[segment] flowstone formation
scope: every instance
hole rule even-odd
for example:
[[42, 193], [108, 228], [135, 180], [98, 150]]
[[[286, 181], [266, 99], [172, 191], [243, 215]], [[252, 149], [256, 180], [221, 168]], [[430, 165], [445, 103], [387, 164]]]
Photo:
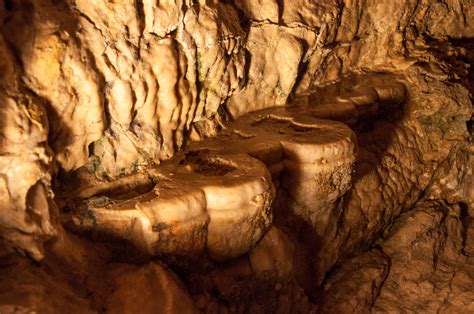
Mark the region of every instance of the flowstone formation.
[[0, 305], [0, 312], [143, 313], [274, 313], [427, 312], [474, 313], [474, 190], [472, 130], [473, 117], [474, 5], [471, 0], [415, 1], [252, 1], [244, 0], [106, 1], [0, 0]]

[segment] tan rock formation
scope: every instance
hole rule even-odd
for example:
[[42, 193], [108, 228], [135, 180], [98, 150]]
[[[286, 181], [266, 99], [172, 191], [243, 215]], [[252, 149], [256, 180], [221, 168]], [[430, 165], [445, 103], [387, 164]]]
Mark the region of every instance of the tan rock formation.
[[[118, 189], [95, 189], [98, 195], [88, 190], [92, 197], [84, 200], [84, 205], [72, 211], [71, 223], [75, 229], [97, 232], [129, 241], [149, 255], [169, 254], [183, 256], [191, 256], [200, 252], [207, 248], [211, 256], [220, 259], [235, 257], [247, 252], [263, 235], [271, 224], [272, 218], [270, 207], [275, 194], [268, 171], [260, 162], [246, 155], [198, 154], [189, 158], [166, 163], [148, 173], [148, 177], [138, 176], [132, 181], [126, 177], [127, 187], [134, 192], [127, 195], [123, 186]], [[155, 178], [156, 184], [140, 195], [137, 191], [138, 187], [153, 184], [149, 177]]]
[[[8, 47], [3, 35], [0, 35], [0, 50], [2, 56], [0, 62], [0, 78], [2, 82], [0, 93], [1, 110], [0, 114], [1, 128], [0, 147], [0, 191], [0, 206], [1, 210], [0, 221], [0, 230], [2, 239], [19, 250], [28, 252], [33, 258], [40, 259], [43, 254], [43, 242], [55, 234], [49, 206], [52, 155], [48, 145], [48, 132], [49, 126], [48, 117], [44, 109], [42, 101], [26, 90], [21, 83], [21, 70], [12, 52]], [[3, 21], [3, 14], [0, 14], [0, 21]]]
[[472, 292], [474, 285], [472, 253], [465, 245], [463, 233], [472, 232], [472, 226], [468, 225], [466, 230], [464, 214], [459, 206], [448, 206], [441, 204], [425, 203], [413, 210], [402, 215], [387, 233], [387, 238], [381, 241], [380, 248], [349, 260], [324, 284], [325, 299], [320, 311], [329, 313], [340, 312], [401, 312], [405, 311], [422, 312], [468, 313], [473, 311], [474, 307]]
[[[0, 0], [0, 274], [0, 311], [75, 312], [136, 311], [138, 305], [143, 312], [199, 310], [207, 312], [400, 312], [409, 311], [472, 312], [472, 270], [474, 199], [473, 153], [474, 7], [472, 0], [344, 1], [243, 0], [107, 1]], [[143, 287], [143, 294], [133, 290], [132, 285]]]

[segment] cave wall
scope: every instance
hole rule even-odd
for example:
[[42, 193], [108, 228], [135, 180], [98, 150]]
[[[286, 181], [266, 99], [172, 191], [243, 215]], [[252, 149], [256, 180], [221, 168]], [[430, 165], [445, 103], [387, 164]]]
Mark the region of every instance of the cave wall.
[[39, 260], [43, 255], [43, 243], [57, 234], [57, 208], [53, 201], [52, 178], [83, 168], [104, 181], [136, 172], [170, 158], [190, 140], [203, 140], [218, 133], [229, 120], [254, 110], [283, 105], [310, 95], [322, 86], [334, 84], [351, 73], [388, 72], [400, 76], [408, 89], [407, 104], [397, 115], [374, 123], [372, 132], [358, 134], [360, 150], [352, 189], [346, 194], [337, 219], [337, 231], [326, 235], [317, 253], [316, 282], [322, 282], [326, 274], [339, 260], [368, 245], [402, 213], [422, 200], [447, 200], [451, 204], [463, 203], [470, 216], [474, 216], [472, 184], [472, 145], [469, 138], [472, 112], [472, 39], [474, 35], [474, 6], [471, 0], [427, 1], [326, 0], [322, 1], [95, 1], [12, 0], [0, 2], [0, 82], [1, 143], [0, 148], [1, 231], [3, 240]]

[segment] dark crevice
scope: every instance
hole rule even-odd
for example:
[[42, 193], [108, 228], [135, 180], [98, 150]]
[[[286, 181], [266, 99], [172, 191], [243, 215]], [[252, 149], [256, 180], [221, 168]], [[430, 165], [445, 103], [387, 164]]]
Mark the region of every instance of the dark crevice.
[[373, 248], [375, 249], [384, 257], [387, 263], [386, 267], [384, 267], [384, 270], [382, 276], [382, 281], [380, 282], [380, 286], [376, 287], [376, 291], [375, 292], [373, 301], [371, 305], [371, 308], [373, 308], [376, 302], [380, 295], [386, 281], [390, 273], [392, 266], [392, 260], [390, 256], [384, 252], [382, 246], [378, 245]]
[[462, 246], [461, 250], [462, 254], [467, 256], [467, 252], [465, 250], [467, 242], [469, 229], [471, 226], [473, 219], [474, 218], [469, 215], [467, 204], [461, 202], [461, 203], [458, 204], [460, 209], [460, 218], [462, 225], [462, 235], [461, 233], [462, 239]]
[[4, 0], [4, 6], [7, 11], [10, 11], [14, 10], [15, 6], [12, 0]]
[[[244, 3], [240, 3], [238, 4], [234, 2], [236, 1], [230, 0], [222, 0], [221, 2], [232, 7], [236, 12], [238, 17], [240, 26], [244, 32], [248, 35], [252, 22], [251, 18], [246, 14], [244, 9], [243, 9], [238, 5], [246, 6], [246, 4]], [[244, 8], [247, 9], [249, 8]]]
[[139, 31], [138, 46], [136, 47], [137, 51], [137, 56], [139, 60], [141, 57], [141, 40], [142, 40], [145, 28], [145, 17], [143, 1], [141, 0], [135, 0], [135, 5], [137, 13], [137, 17], [139, 26]]
[[284, 25], [283, 17], [284, 11], [284, 0], [277, 0], [278, 8], [278, 25]]
[[[289, 95], [288, 100], [289, 102], [293, 99], [295, 91], [297, 90], [303, 78], [307, 71], [309, 61], [300, 62], [298, 66], [298, 67], [297, 75], [295, 79], [295, 82]], [[300, 42], [303, 47], [303, 51], [301, 57], [302, 60], [307, 53], [309, 49], [309, 45], [308, 44], [305, 40], [301, 40]]]
[[250, 72], [250, 68], [252, 59], [251, 58], [251, 54], [249, 50], [245, 49], [244, 52], [245, 63], [244, 64], [244, 69], [243, 74], [244, 72], [244, 77], [242, 81], [242, 87], [247, 85], [249, 82]]

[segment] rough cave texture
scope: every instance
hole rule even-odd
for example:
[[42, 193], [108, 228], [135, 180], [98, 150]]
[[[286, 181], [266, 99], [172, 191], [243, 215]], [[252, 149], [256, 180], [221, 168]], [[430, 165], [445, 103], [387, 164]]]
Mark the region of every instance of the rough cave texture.
[[411, 312], [474, 313], [474, 147], [472, 142], [474, 77], [474, 2], [470, 0], [325, 0], [319, 1], [221, 0], [110, 1], [0, 0], [0, 312], [9, 312], [214, 313], [288, 313]]

